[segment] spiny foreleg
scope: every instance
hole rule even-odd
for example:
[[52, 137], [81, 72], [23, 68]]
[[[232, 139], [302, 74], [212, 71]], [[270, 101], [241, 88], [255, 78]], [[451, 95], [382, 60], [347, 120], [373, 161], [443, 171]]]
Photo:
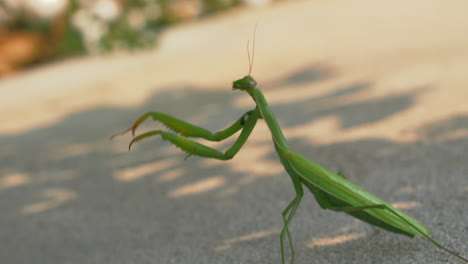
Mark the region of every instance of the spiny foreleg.
[[140, 124], [150, 117], [154, 120], [160, 122], [173, 131], [182, 135], [186, 137], [190, 137], [201, 138], [212, 141], [220, 141], [225, 139], [231, 136], [243, 128], [248, 118], [252, 115], [255, 110], [251, 110], [242, 115], [237, 121], [227, 128], [219, 132], [213, 133], [205, 129], [176, 118], [166, 114], [157, 112], [149, 112], [143, 115], [137, 119], [133, 126], [123, 131], [112, 136], [112, 138], [126, 133], [132, 130], [132, 135], [134, 136], [136, 130]]
[[[183, 135], [179, 135], [159, 130], [152, 131], [139, 135], [132, 140], [129, 145], [129, 150], [133, 144], [146, 138], [159, 135], [164, 139], [172, 143], [183, 150], [189, 155], [195, 155], [203, 157], [213, 158], [223, 160], [231, 159], [240, 149], [244, 144], [248, 138], [256, 124], [256, 123], [260, 116], [258, 111], [248, 112], [251, 113], [244, 122], [241, 116], [239, 123], [242, 126], [242, 131], [239, 137], [231, 147], [225, 153], [192, 140]], [[232, 127], [235, 126], [237, 122]]]

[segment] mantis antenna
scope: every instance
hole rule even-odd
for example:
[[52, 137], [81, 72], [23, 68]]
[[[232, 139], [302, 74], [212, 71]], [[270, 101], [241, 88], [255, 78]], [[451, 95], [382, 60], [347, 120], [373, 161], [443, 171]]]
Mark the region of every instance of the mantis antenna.
[[249, 41], [248, 39], [247, 46], [247, 50], [249, 65], [249, 71], [248, 75], [250, 76], [253, 66], [254, 61], [255, 49], [255, 40], [257, 24], [256, 22], [253, 33], [252, 57], [250, 57], [250, 50], [249, 45]]

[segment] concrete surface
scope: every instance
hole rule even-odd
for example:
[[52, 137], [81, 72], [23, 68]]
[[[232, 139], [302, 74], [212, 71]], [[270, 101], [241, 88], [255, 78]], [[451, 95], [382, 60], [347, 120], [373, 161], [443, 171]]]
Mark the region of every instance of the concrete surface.
[[[247, 73], [245, 45], [257, 20], [257, 41], [253, 73], [281, 123], [291, 148], [333, 170], [342, 170], [350, 180], [401, 208], [433, 230], [435, 239], [448, 247], [468, 256], [468, 52], [468, 1], [377, 1], [373, 0], [335, 1], [285, 1], [263, 9], [238, 10], [200, 22], [179, 26], [165, 33], [158, 48], [152, 51], [79, 59], [44, 66], [0, 81], [0, 263], [16, 264], [23, 263], [69, 264], [96, 263], [280, 263], [279, 230], [282, 226], [281, 212], [294, 196], [294, 191], [275, 154], [265, 125], [261, 121], [245, 146], [232, 161], [224, 162], [192, 157], [184, 161], [184, 154], [156, 138], [137, 144], [131, 153], [126, 151], [130, 136], [124, 136], [111, 142], [109, 135], [129, 126], [141, 113], [152, 110], [168, 113], [213, 130], [224, 128], [253, 106], [247, 95], [230, 90], [231, 82]], [[375, 229], [346, 215], [321, 210], [308, 192], [292, 224], [292, 233], [297, 252], [296, 263], [461, 263], [422, 238], [412, 239]], [[225, 150], [231, 142], [211, 145]], [[156, 127], [152, 122], [147, 122], [145, 129]]]

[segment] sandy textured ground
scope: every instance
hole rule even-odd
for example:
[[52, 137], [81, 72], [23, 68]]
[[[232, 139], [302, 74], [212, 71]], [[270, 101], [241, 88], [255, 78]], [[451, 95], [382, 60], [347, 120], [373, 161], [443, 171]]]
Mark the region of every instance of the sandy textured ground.
[[[253, 73], [282, 126], [291, 148], [333, 170], [342, 170], [350, 180], [401, 208], [432, 229], [436, 240], [468, 257], [468, 21], [466, 1], [377, 1], [373, 0], [335, 1], [285, 1], [264, 9], [239, 10], [200, 22], [174, 28], [165, 33], [157, 50], [138, 53], [79, 59], [48, 65], [0, 81], [0, 242], [0, 263], [280, 263], [279, 237], [282, 210], [294, 196], [294, 191], [275, 154], [265, 125], [260, 122], [247, 144], [232, 161], [222, 162], [192, 157], [184, 161], [184, 155], [167, 143], [157, 139], [137, 144], [131, 153], [126, 151], [129, 135], [110, 142], [108, 136], [128, 126], [143, 112], [155, 110], [171, 114], [212, 130], [224, 128], [253, 106], [249, 96], [230, 90], [231, 82], [247, 73], [246, 42], [258, 20], [255, 62]], [[307, 194], [291, 227], [297, 251], [296, 263], [460, 263], [422, 238], [411, 239], [372, 228], [345, 215], [320, 210], [311, 194]], [[210, 145], [226, 150], [231, 142]], [[149, 121], [145, 128], [156, 126]]]

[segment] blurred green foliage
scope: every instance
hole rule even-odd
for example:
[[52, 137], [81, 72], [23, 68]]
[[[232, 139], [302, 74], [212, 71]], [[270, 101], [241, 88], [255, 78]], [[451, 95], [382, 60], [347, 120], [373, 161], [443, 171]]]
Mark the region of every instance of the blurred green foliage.
[[[165, 29], [173, 24], [191, 21], [209, 16], [243, 4], [245, 0], [63, 0], [61, 8], [55, 15], [40, 15], [48, 11], [45, 0], [36, 0], [36, 4], [43, 1], [42, 10], [35, 10], [33, 5], [6, 4], [6, 0], [0, 0], [0, 45], [7, 42], [9, 36], [12, 40], [15, 35], [31, 33], [31, 44], [36, 49], [31, 51], [30, 59], [25, 52], [21, 62], [11, 62], [13, 69], [33, 63], [91, 53], [99, 53], [112, 51], [117, 49], [132, 50], [154, 47], [157, 43], [157, 37]], [[41, 35], [38, 41], [37, 35]]]

